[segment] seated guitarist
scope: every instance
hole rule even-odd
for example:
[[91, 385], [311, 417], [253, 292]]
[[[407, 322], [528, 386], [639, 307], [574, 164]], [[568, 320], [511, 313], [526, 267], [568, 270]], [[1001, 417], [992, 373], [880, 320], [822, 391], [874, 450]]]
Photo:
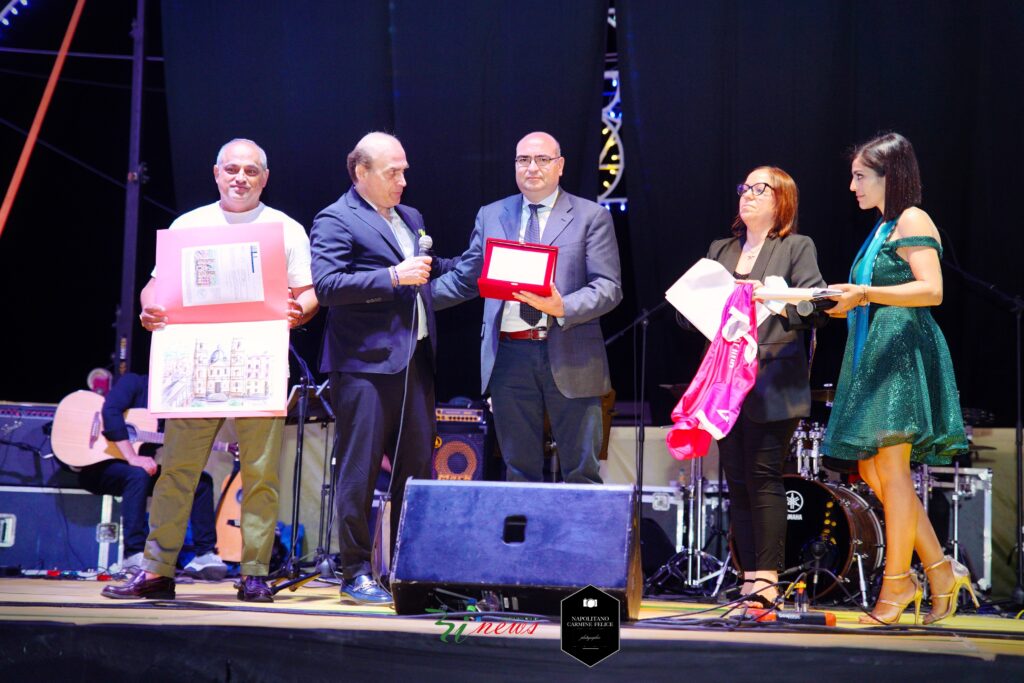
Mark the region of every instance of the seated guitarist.
[[[102, 408], [103, 436], [117, 447], [124, 459], [105, 460], [82, 468], [79, 475], [82, 486], [95, 494], [121, 496], [124, 554], [121, 570], [133, 573], [141, 569], [144, 545], [149, 531], [146, 516], [147, 499], [151, 495], [160, 470], [152, 456], [157, 446], [145, 443], [137, 454], [130, 441], [124, 414], [129, 408], [146, 408], [148, 400], [148, 376], [128, 373], [121, 377], [106, 397]], [[184, 567], [184, 572], [195, 577], [210, 580], [224, 579], [228, 569], [216, 552], [213, 482], [209, 474], [203, 471], [197, 486], [190, 517], [196, 557]]]

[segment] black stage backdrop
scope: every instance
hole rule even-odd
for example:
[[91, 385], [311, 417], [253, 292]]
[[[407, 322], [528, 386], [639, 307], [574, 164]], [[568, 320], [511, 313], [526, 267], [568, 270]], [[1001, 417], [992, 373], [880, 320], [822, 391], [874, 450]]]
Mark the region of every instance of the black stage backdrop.
[[[999, 425], [1013, 424], [1014, 317], [947, 267], [950, 261], [1010, 292], [1022, 294], [1020, 219], [1012, 208], [1024, 155], [1021, 61], [1024, 56], [1024, 4], [1017, 2], [833, 2], [784, 0], [702, 3], [617, 0], [631, 242], [637, 288], [625, 294], [646, 308], [658, 303], [667, 287], [706, 251], [711, 240], [727, 236], [738, 203], [733, 189], [755, 165], [777, 164], [795, 177], [801, 192], [800, 231], [816, 240], [823, 276], [830, 282], [847, 282], [850, 262], [877, 218], [858, 209], [850, 191], [846, 149], [881, 130], [896, 129], [915, 143], [924, 181], [924, 206], [943, 232], [945, 300], [935, 313], [951, 347], [963, 405], [995, 410]], [[697, 367], [702, 341], [676, 329], [670, 315], [652, 322], [648, 375], [658, 382], [687, 382]], [[821, 332], [813, 379], [816, 385], [837, 379], [846, 324], [834, 321]]]
[[[85, 388], [86, 377], [91, 368], [109, 366], [115, 343], [114, 321], [120, 297], [125, 197], [123, 186], [128, 158], [132, 38], [130, 34], [135, 2], [87, 2], [71, 47], [73, 54], [113, 53], [126, 59], [69, 56], [0, 242], [0, 297], [4, 318], [0, 328], [0, 401], [55, 403], [74, 390]], [[167, 126], [163, 74], [159, 61], [146, 64], [142, 149], [151, 181], [143, 186], [144, 196], [168, 209], [146, 202], [141, 203], [137, 281], [140, 290], [153, 266], [154, 229], [166, 227], [176, 214], [167, 153]], [[50, 54], [2, 53], [0, 61], [0, 191], [5, 192], [26, 139], [10, 125], [29, 130], [55, 58]], [[45, 3], [31, 3], [1, 32], [0, 47], [57, 51], [75, 4], [74, 0], [56, 0]], [[152, 2], [147, 18], [146, 54], [158, 58], [162, 53], [157, 6]], [[136, 326], [134, 370], [146, 373], [148, 333]]]
[[[473, 0], [439, 3], [396, 0], [392, 2], [323, 2], [255, 3], [243, 14], [227, 3], [162, 2], [171, 139], [179, 207], [191, 207], [216, 198], [210, 170], [217, 147], [232, 136], [251, 137], [267, 148], [271, 170], [266, 202], [289, 213], [308, 229], [316, 212], [350, 187], [344, 158], [364, 132], [390, 130], [402, 140], [412, 167], [403, 201], [422, 210], [438, 254], [455, 256], [467, 246], [477, 208], [516, 191], [512, 160], [517, 140], [534, 129], [548, 130], [560, 140], [566, 160], [565, 188], [591, 198], [596, 194], [606, 3], [539, 0], [511, 3], [484, 3]], [[482, 308], [479, 301], [439, 314], [438, 398], [479, 395], [479, 333]], [[316, 360], [324, 315], [295, 344], [311, 364]]]
[[[1013, 319], [947, 267], [955, 258], [966, 269], [1014, 294], [1024, 289], [1019, 262], [1024, 240], [1012, 200], [1020, 193], [1024, 111], [1024, 4], [1007, 0], [974, 3], [784, 0], [714, 3], [617, 0], [629, 213], [617, 214], [626, 299], [605, 323], [606, 335], [661, 299], [663, 291], [727, 229], [737, 206], [731, 189], [753, 165], [775, 163], [792, 173], [801, 187], [801, 227], [817, 244], [827, 280], [845, 281], [850, 260], [874, 219], [857, 209], [849, 191], [845, 149], [882, 129], [899, 129], [915, 143], [921, 162], [927, 209], [945, 233], [946, 301], [935, 313], [949, 340], [965, 405], [995, 410], [999, 425], [1013, 424]], [[144, 194], [180, 212], [216, 199], [211, 170], [218, 145], [236, 135], [253, 137], [267, 147], [272, 173], [266, 199], [309, 227], [314, 214], [348, 188], [343, 158], [361, 134], [373, 129], [391, 130], [403, 139], [412, 165], [407, 201], [423, 210], [440, 254], [463, 250], [478, 206], [516, 191], [511, 160], [515, 141], [528, 130], [545, 128], [561, 139], [567, 158], [565, 188], [588, 197], [595, 187], [606, 2], [253, 2], [242, 12], [225, 4], [167, 0], [149, 5], [148, 55], [166, 55], [166, 64], [147, 66], [143, 153], [152, 178]], [[44, 148], [37, 148], [0, 246], [0, 278], [5, 314], [0, 400], [53, 401], [81, 386], [87, 369], [107, 363], [120, 278], [123, 191]], [[119, 180], [127, 157], [128, 63], [72, 58], [67, 65], [41, 136]], [[439, 398], [478, 392], [479, 301], [440, 314]], [[28, 129], [52, 57], [4, 54], [0, 60], [0, 117]], [[676, 329], [670, 315], [658, 314], [650, 326], [649, 383], [688, 382], [699, 361], [701, 341]], [[89, 3], [72, 50], [131, 53], [127, 27], [135, 3]], [[5, 47], [57, 48], [73, 2], [61, 0], [28, 11], [4, 33]], [[834, 322], [822, 331], [814, 384], [835, 380], [846, 327]], [[139, 242], [139, 288], [152, 264], [153, 234], [174, 215], [143, 203]], [[621, 396], [631, 397], [632, 346], [628, 337], [609, 347], [614, 381]], [[5, 188], [24, 138], [4, 125], [0, 129], [0, 180]], [[311, 364], [318, 350], [322, 315], [295, 341]], [[148, 334], [137, 330], [134, 367], [144, 369]], [[667, 421], [668, 394], [654, 389], [656, 421]]]

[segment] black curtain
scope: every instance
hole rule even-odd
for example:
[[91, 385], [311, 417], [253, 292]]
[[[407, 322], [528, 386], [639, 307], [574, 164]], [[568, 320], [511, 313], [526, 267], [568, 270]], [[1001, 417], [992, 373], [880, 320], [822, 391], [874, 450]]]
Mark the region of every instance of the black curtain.
[[[0, 243], [0, 301], [6, 315], [0, 336], [0, 400], [16, 402], [53, 402], [84, 386], [90, 369], [111, 365], [121, 281], [125, 199], [124, 182], [128, 159], [131, 60], [91, 58], [90, 53], [132, 54], [130, 29], [136, 4], [93, 2], [86, 5], [57, 86]], [[55, 57], [33, 51], [59, 49], [75, 4], [73, 0], [58, 0], [27, 8], [1, 33], [4, 48], [23, 48], [30, 52], [0, 54], [0, 190], [6, 191], [47, 82]], [[166, 156], [152, 152], [167, 148], [162, 69], [151, 61], [147, 64], [142, 147], [150, 181], [142, 187], [144, 196], [164, 206], [174, 205]], [[140, 239], [146, 239], [147, 225], [165, 227], [174, 214], [146, 201], [140, 205]], [[147, 55], [160, 55], [159, 15], [153, 8], [148, 15]], [[144, 283], [153, 265], [152, 234], [148, 249], [140, 252], [137, 282]], [[137, 349], [135, 368], [145, 372], [146, 349]], [[148, 345], [148, 334], [136, 326], [135, 343]]]
[[[178, 1], [162, 2], [171, 141], [179, 208], [193, 207], [217, 198], [211, 170], [217, 148], [230, 137], [250, 137], [266, 147], [271, 173], [265, 200], [309, 227], [316, 212], [350, 187], [343, 159], [361, 135], [374, 129], [394, 132], [402, 141], [412, 167], [403, 201], [422, 210], [438, 254], [456, 255], [466, 248], [477, 208], [516, 191], [512, 161], [516, 141], [532, 130], [545, 130], [559, 138], [566, 160], [565, 189], [586, 196], [596, 196], [606, 2], [540, 1], [489, 4], [466, 0], [438, 4], [412, 1], [251, 3], [243, 14], [230, 4]], [[478, 354], [481, 307], [478, 301], [440, 314], [438, 398], [479, 394]], [[297, 346], [311, 364], [316, 358], [323, 319], [320, 315], [306, 335], [297, 335]]]
[[[616, 0], [624, 107], [624, 141], [630, 192], [630, 242], [634, 256], [637, 305], [650, 307], [716, 238], [727, 236], [738, 203], [733, 188], [757, 164], [779, 165], [793, 175], [800, 188], [800, 231], [816, 240], [822, 273], [829, 282], [847, 282], [850, 261], [877, 217], [858, 210], [849, 190], [848, 148], [882, 130], [896, 130], [908, 136], [917, 150], [925, 188], [923, 205], [943, 232], [944, 258], [1012, 293], [1022, 293], [1019, 255], [1024, 243], [1012, 202], [1024, 144], [1019, 128], [1024, 112], [1020, 66], [1024, 42], [1024, 4], [996, 1], [982, 3], [788, 0], [708, 3]], [[934, 312], [951, 346], [963, 405], [995, 410], [999, 424], [1013, 423], [1014, 318], [946, 266], [944, 304]], [[652, 327], [649, 375], [655, 382], [687, 382], [696, 369], [703, 341], [678, 331], [667, 315]], [[813, 377], [815, 384], [836, 380], [845, 338], [845, 324], [834, 321], [822, 331]]]

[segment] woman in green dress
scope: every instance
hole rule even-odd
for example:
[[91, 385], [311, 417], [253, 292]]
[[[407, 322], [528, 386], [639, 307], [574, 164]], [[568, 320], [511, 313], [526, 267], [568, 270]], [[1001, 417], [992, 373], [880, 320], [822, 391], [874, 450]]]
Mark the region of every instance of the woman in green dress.
[[895, 623], [912, 601], [917, 621], [923, 591], [910, 565], [915, 548], [931, 585], [931, 611], [923, 618], [926, 625], [954, 615], [960, 590], [965, 588], [975, 598], [967, 568], [945, 555], [914, 488], [910, 463], [948, 464], [954, 456], [968, 450], [948, 346], [929, 309], [942, 302], [941, 246], [934, 222], [921, 208], [921, 185], [917, 162], [910, 141], [898, 134], [888, 132], [856, 148], [851, 156], [851, 187], [862, 210], [877, 209], [881, 217], [854, 260], [849, 283], [829, 286], [842, 290], [830, 315], [848, 318], [848, 340], [832, 412], [822, 450], [833, 457], [858, 461], [859, 472], [883, 504], [885, 520], [885, 567], [880, 595], [870, 616], [861, 617], [864, 624]]

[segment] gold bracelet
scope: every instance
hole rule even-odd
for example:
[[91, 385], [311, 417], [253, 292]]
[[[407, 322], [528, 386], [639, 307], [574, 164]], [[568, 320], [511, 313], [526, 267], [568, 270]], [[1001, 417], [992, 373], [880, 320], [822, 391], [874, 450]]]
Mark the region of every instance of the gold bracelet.
[[862, 292], [861, 299], [859, 305], [862, 306], [866, 306], [870, 303], [868, 296], [868, 285], [862, 285]]

